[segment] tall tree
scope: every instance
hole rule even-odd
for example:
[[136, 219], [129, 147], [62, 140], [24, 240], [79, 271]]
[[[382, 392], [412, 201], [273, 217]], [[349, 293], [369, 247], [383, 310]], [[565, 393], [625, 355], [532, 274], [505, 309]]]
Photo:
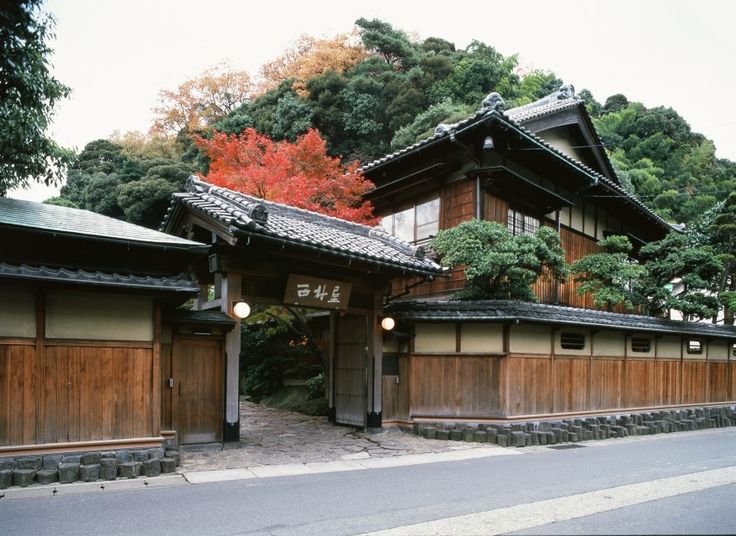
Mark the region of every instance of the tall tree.
[[52, 76], [49, 71], [49, 60], [52, 50], [46, 42], [53, 37], [54, 20], [52, 16], [41, 12], [42, 0], [18, 0], [3, 3], [0, 9], [0, 196], [4, 196], [9, 189], [17, 187], [27, 188], [33, 180], [49, 185], [58, 185], [74, 153], [61, 147], [48, 136], [46, 131], [51, 121], [56, 104], [70, 93], [70, 89]]
[[736, 308], [736, 192], [732, 192], [724, 202], [716, 214], [708, 230], [711, 238], [711, 243], [718, 253], [718, 260], [724, 265], [724, 270], [718, 285], [718, 294], [720, 303], [724, 310], [724, 324], [733, 325]]
[[264, 199], [283, 203], [360, 223], [374, 224], [378, 221], [372, 214], [372, 205], [361, 197], [374, 186], [358, 172], [356, 163], [343, 165], [339, 159], [328, 156], [326, 143], [316, 130], [310, 130], [293, 142], [275, 142], [252, 129], [248, 129], [240, 135], [214, 134], [211, 139], [197, 138], [197, 145], [203, 149], [210, 160], [209, 172], [206, 178], [209, 182]]
[[454, 228], [440, 231], [432, 241], [432, 246], [438, 253], [443, 264], [451, 267], [464, 266], [466, 281], [464, 289], [457, 294], [462, 299], [499, 299], [529, 301], [537, 301], [530, 286], [541, 276], [550, 277], [558, 281], [563, 281], [568, 272], [559, 235], [550, 227], [542, 227], [533, 235], [512, 235], [506, 227], [496, 222], [475, 219], [462, 223]]

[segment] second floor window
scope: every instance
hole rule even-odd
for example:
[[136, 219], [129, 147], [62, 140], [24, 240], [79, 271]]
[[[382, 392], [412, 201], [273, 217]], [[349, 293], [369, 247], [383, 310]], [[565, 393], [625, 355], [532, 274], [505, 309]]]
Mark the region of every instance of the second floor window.
[[540, 220], [536, 218], [513, 209], [509, 209], [508, 212], [507, 227], [512, 235], [523, 235], [521, 234], [533, 235], [540, 228]]
[[381, 218], [381, 225], [385, 231], [407, 242], [426, 242], [439, 231], [439, 198], [435, 197], [405, 207], [391, 214]]

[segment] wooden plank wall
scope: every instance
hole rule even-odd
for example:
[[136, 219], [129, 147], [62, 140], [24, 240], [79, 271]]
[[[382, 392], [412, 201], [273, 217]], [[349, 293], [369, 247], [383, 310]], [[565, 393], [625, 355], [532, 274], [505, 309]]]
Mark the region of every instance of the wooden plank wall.
[[409, 387], [410, 410], [412, 416], [484, 417], [490, 414], [497, 414], [501, 407], [501, 358], [489, 356], [445, 356], [411, 355], [409, 359], [408, 376], [401, 377], [401, 381], [408, 381]]
[[728, 402], [736, 400], [736, 361], [727, 362], [683, 359], [532, 355], [513, 354], [508, 356], [431, 355], [423, 354], [403, 357], [400, 361], [410, 365], [400, 371], [400, 393], [393, 376], [384, 377], [384, 420], [409, 419], [416, 417], [475, 418], [492, 418], [586, 412]]
[[158, 425], [154, 427], [151, 419], [153, 388], [153, 349], [151, 343], [93, 343], [86, 341], [47, 342], [42, 351], [33, 344], [10, 344], [0, 339], [0, 446], [150, 437], [158, 434]]
[[382, 376], [382, 413], [384, 420], [409, 420], [410, 401], [409, 397], [410, 389], [410, 385], [408, 379], [410, 377], [409, 368], [410, 357], [401, 355], [398, 359], [399, 367], [399, 375], [386, 375]]
[[172, 366], [172, 343], [161, 343], [161, 354], [160, 365], [161, 369], [160, 378], [161, 400], [161, 430], [173, 430], [172, 413], [172, 393], [173, 389], [169, 387], [169, 378], [173, 377]]

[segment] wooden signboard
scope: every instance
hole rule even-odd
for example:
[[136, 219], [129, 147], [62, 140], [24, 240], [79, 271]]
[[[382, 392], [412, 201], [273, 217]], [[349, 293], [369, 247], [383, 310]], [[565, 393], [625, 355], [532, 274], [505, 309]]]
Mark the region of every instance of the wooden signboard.
[[294, 274], [290, 274], [286, 286], [284, 303], [312, 307], [316, 307], [347, 310], [352, 284], [345, 282]]

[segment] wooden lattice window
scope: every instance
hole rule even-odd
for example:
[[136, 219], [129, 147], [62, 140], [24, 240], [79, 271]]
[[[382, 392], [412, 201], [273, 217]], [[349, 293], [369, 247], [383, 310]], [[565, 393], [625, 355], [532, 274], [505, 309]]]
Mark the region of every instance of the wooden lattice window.
[[631, 342], [631, 348], [632, 352], [645, 353], [649, 353], [651, 350], [651, 338], [647, 337], [632, 337]]
[[696, 339], [688, 340], [687, 347], [687, 354], [702, 354], [703, 350], [703, 346], [701, 341]]
[[560, 337], [560, 342], [561, 348], [565, 349], [574, 350], [581, 350], [585, 348], [585, 335], [581, 333], [571, 332], [561, 332]]

